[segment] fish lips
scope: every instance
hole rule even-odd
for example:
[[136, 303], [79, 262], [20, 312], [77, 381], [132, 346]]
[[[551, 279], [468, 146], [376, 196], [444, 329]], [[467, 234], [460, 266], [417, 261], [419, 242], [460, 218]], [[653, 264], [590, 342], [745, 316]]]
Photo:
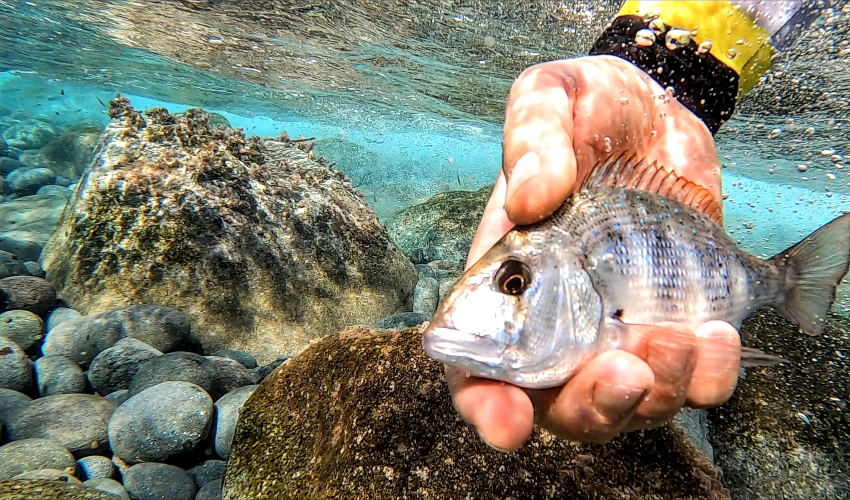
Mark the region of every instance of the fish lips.
[[428, 356], [441, 362], [462, 367], [475, 367], [478, 372], [482, 367], [495, 368], [501, 365], [504, 360], [504, 353], [508, 346], [490, 338], [466, 332], [450, 327], [432, 326], [427, 328], [423, 335], [423, 347]]

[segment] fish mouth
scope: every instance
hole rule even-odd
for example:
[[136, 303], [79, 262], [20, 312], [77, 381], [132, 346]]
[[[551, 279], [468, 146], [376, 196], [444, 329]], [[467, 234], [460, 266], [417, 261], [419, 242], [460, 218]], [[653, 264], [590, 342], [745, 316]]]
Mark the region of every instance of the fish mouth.
[[466, 366], [470, 362], [483, 364], [489, 367], [501, 365], [507, 345], [497, 342], [490, 338], [461, 331], [454, 328], [440, 327], [429, 327], [423, 335], [423, 347], [428, 356], [441, 362]]

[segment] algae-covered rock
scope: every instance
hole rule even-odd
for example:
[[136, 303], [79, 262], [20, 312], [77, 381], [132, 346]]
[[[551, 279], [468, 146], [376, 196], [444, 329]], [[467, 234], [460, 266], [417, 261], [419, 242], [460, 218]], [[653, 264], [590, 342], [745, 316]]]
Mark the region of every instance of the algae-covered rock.
[[102, 135], [93, 160], [43, 254], [41, 264], [62, 298], [86, 315], [139, 302], [179, 308], [191, 318], [194, 333], [207, 353], [226, 348], [244, 350], [264, 362], [301, 350], [311, 339], [339, 330], [350, 324], [368, 324], [402, 309], [410, 299], [418, 274], [343, 173], [326, 168], [324, 159], [315, 159], [307, 142], [289, 139], [285, 134], [277, 139], [245, 138], [241, 131], [209, 126], [208, 117], [198, 109], [177, 117], [160, 108], [138, 113], [125, 98], [110, 102], [111, 121]]
[[487, 201], [492, 190], [492, 186], [487, 186], [477, 191], [456, 191], [437, 194], [425, 202], [405, 209], [387, 220], [386, 227], [393, 239], [414, 263], [426, 263], [437, 260], [447, 260], [457, 262], [465, 262], [477, 226], [481, 219]]
[[82, 485], [69, 483], [61, 481], [35, 480], [0, 480], [0, 500], [64, 500], [68, 499], [85, 500], [115, 500], [116, 497], [105, 492]]
[[791, 363], [772, 367], [748, 369], [746, 378], [739, 381], [735, 394], [726, 404], [709, 412], [709, 436], [715, 451], [716, 464], [723, 470], [724, 481], [735, 499], [790, 498], [850, 499], [850, 449], [850, 409], [847, 402], [850, 397], [850, 319], [832, 313], [821, 336], [809, 337], [770, 309], [763, 309], [746, 320], [741, 329], [745, 344], [783, 357]]
[[87, 121], [79, 124], [66, 131], [61, 135], [55, 137], [33, 154], [28, 156], [25, 162], [28, 166], [47, 168], [59, 175], [68, 179], [78, 179], [82, 173], [88, 166], [92, 159], [93, 154], [103, 128], [99, 122], [93, 121]]
[[354, 328], [318, 341], [267, 377], [241, 409], [224, 482], [224, 499], [287, 498], [729, 498], [716, 470], [690, 443], [682, 430], [674, 426], [624, 435], [605, 445], [582, 445], [558, 439], [538, 429], [527, 445], [508, 455], [488, 448], [454, 411], [445, 381], [442, 365], [426, 357], [421, 347], [421, 329], [376, 331]]

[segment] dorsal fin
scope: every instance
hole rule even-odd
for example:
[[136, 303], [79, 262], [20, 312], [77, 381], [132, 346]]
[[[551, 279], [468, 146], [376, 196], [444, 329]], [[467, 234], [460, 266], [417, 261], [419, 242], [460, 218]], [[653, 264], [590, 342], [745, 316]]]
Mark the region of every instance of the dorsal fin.
[[624, 154], [617, 156], [613, 155], [593, 168], [581, 184], [581, 188], [615, 187], [640, 190], [656, 194], [685, 203], [708, 217], [718, 224], [722, 225], [722, 208], [720, 204], [705, 187], [701, 186], [659, 166], [654, 162], [650, 164], [642, 159]]

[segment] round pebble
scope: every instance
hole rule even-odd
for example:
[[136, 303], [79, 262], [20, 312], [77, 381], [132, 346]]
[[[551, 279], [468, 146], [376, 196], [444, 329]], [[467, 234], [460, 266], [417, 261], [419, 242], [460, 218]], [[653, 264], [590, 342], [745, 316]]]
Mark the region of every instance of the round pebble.
[[437, 278], [436, 273], [434, 267], [430, 266], [426, 264], [415, 264], [416, 269], [420, 280], [426, 278]]
[[15, 342], [25, 351], [30, 349], [43, 338], [43, 332], [44, 324], [41, 318], [37, 315], [29, 311], [21, 310], [12, 310], [0, 314], [0, 335], [8, 338]]
[[16, 159], [7, 157], [0, 157], [0, 176], [4, 177], [14, 171], [20, 168], [27, 168], [23, 163]]
[[216, 453], [222, 458], [227, 460], [230, 453], [239, 411], [253, 391], [258, 386], [246, 386], [235, 390], [225, 395], [215, 403], [214, 433], [213, 440]]
[[163, 354], [146, 343], [134, 338], [124, 338], [117, 342], [111, 347], [99, 353], [90, 364], [88, 374], [89, 380], [93, 388], [100, 394], [105, 396], [119, 390], [128, 389], [141, 364], [150, 359]]
[[135, 305], [110, 312], [122, 318], [128, 337], [133, 337], [146, 343], [162, 352], [172, 351], [189, 338], [191, 330], [189, 319], [182, 311], [173, 308], [151, 305]]
[[[0, 236], [0, 250], [13, 254], [19, 259], [23, 261], [32, 260], [38, 260], [42, 250], [41, 245], [32, 241]], [[6, 201], [9, 201], [8, 196]]]
[[30, 311], [38, 315], [43, 315], [56, 303], [56, 292], [53, 286], [42, 278], [31, 276], [11, 276], [0, 280], [0, 291], [5, 292], [5, 305], [0, 303], [0, 308], [7, 310], [20, 309]]
[[195, 500], [222, 500], [222, 489], [223, 479], [217, 479], [206, 484], [198, 490], [198, 492], [195, 497]]
[[15, 414], [8, 416], [6, 424], [9, 440], [14, 440], [37, 437], [51, 439], [65, 446], [78, 457], [108, 452], [109, 446], [107, 426], [116, 404], [99, 396], [84, 394], [61, 394], [35, 399]]
[[6, 251], [0, 250], [0, 279], [11, 276], [22, 275], [26, 275], [30, 274], [22, 261], [15, 255]]
[[227, 463], [222, 460], [207, 460], [187, 471], [187, 472], [194, 480], [198, 488], [202, 488], [206, 484], [215, 480], [223, 479]]
[[29, 274], [33, 276], [41, 278], [45, 278], [46, 274], [38, 262], [32, 261], [24, 261], [23, 265]]
[[211, 354], [215, 356], [232, 359], [242, 364], [245, 368], [252, 369], [256, 368], [258, 364], [255, 358], [249, 354], [241, 351], [230, 349], [222, 349]]
[[5, 388], [0, 388], [0, 429], [4, 428], [8, 416], [16, 413], [21, 408], [27, 405], [31, 402], [31, 397], [17, 391]]
[[81, 317], [81, 313], [71, 308], [59, 307], [50, 312], [47, 318], [46, 330], [49, 331], [62, 322]]
[[404, 312], [391, 315], [380, 320], [375, 323], [374, 327], [378, 329], [402, 329], [417, 326], [429, 320], [429, 316], [415, 312]]
[[177, 351], [155, 357], [141, 363], [136, 374], [132, 379], [129, 389], [130, 396], [132, 397], [147, 389], [162, 383], [172, 381], [185, 381], [200, 387], [212, 395], [215, 376], [209, 361], [203, 356], [189, 352]]
[[109, 440], [115, 455], [130, 463], [143, 462], [165, 461], [174, 456], [193, 449], [203, 442], [209, 433], [213, 415], [213, 402], [209, 395], [199, 386], [184, 381], [174, 381], [159, 384], [142, 391], [126, 400], [114, 413], [108, 427]]
[[0, 335], [0, 371], [0, 388], [11, 389], [28, 395], [33, 389], [34, 380], [32, 363], [25, 353], [24, 350], [13, 341], [6, 337]]
[[174, 500], [193, 500], [196, 493], [196, 487], [194, 482], [184, 470], [172, 465], [148, 462], [150, 463], [141, 463], [128, 468], [124, 475], [124, 486], [132, 498], [139, 500], [169, 499]]
[[434, 278], [423, 278], [418, 281], [414, 290], [413, 313], [419, 313], [430, 318], [436, 310], [439, 303], [439, 282]]
[[86, 384], [84, 373], [77, 363], [65, 356], [47, 356], [37, 359], [34, 365], [36, 381], [39, 393], [42, 397], [60, 394], [72, 394], [85, 392]]
[[119, 390], [111, 393], [103, 397], [109, 400], [114, 402], [119, 406], [125, 402], [129, 397], [129, 391], [125, 389], [123, 390]]
[[110, 459], [104, 456], [96, 455], [84, 457], [76, 461], [79, 473], [79, 477], [84, 481], [94, 479], [107, 478], [111, 478], [115, 476], [116, 470], [114, 465]]
[[13, 176], [14, 172], [6, 177], [11, 189], [20, 196], [27, 196], [36, 194], [40, 188], [54, 183], [57, 175], [52, 170], [45, 168], [32, 168]]
[[29, 471], [18, 475], [11, 478], [14, 480], [34, 480], [61, 481], [71, 483], [80, 484], [81, 482], [78, 478], [74, 477], [68, 470], [50, 469], [37, 469], [39, 470]]
[[266, 365], [260, 366], [253, 370], [254, 374], [254, 384], [258, 384], [277, 368], [287, 362], [289, 358], [286, 356], [282, 356], [274, 361]]
[[64, 355], [72, 359], [82, 366], [88, 366], [97, 355], [125, 336], [124, 330], [121, 322], [117, 319], [109, 317], [89, 316], [81, 316], [81, 317], [64, 321], [48, 331], [42, 346], [42, 355]]
[[103, 491], [121, 499], [130, 500], [131, 498], [125, 487], [119, 482], [110, 478], [93, 478], [83, 482], [82, 485], [101, 491]]
[[213, 375], [212, 391], [208, 391], [213, 400], [217, 400], [225, 394], [238, 388], [254, 384], [254, 380], [255, 374], [237, 361], [232, 359], [215, 356], [205, 356]]
[[37, 190], [36, 194], [40, 196], [61, 196], [67, 199], [70, 199], [72, 192], [66, 187], [61, 186], [53, 184], [44, 185]]
[[76, 463], [72, 454], [68, 449], [55, 441], [41, 438], [30, 438], [11, 442], [0, 447], [0, 480], [8, 480], [20, 474], [41, 469], [57, 469], [62, 470], [76, 467]]

